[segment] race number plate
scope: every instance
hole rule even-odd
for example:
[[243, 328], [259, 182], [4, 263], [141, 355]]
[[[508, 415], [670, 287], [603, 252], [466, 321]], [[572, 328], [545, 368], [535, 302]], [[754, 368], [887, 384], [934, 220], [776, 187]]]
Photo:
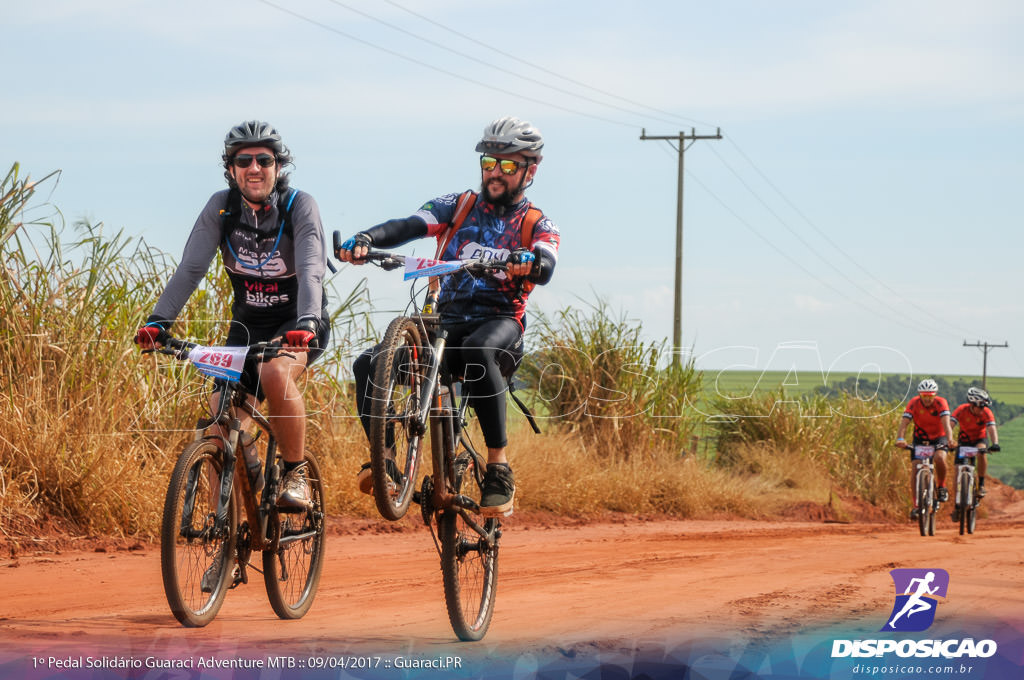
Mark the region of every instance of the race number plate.
[[977, 456], [979, 452], [978, 447], [963, 446], [959, 446], [959, 456], [966, 458], [973, 458]]
[[935, 447], [930, 445], [927, 446], [923, 445], [914, 446], [914, 457], [917, 459], [927, 459], [932, 457], [935, 452]]
[[189, 352], [189, 360], [200, 372], [211, 377], [232, 380], [239, 380], [248, 350], [246, 346], [236, 347], [211, 347], [197, 346]]
[[403, 280], [409, 280], [426, 276], [433, 276], [446, 274], [457, 270], [464, 264], [460, 261], [446, 261], [423, 258], [406, 257]]

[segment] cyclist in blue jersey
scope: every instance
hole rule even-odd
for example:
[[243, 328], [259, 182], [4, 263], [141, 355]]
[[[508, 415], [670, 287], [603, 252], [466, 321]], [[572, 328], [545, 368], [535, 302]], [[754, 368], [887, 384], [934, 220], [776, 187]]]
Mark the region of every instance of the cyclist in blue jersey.
[[[438, 259], [451, 260], [485, 257], [509, 263], [507, 275], [475, 277], [464, 271], [443, 278], [436, 306], [441, 325], [448, 330], [448, 364], [451, 371], [465, 376], [470, 402], [478, 417], [489, 456], [480, 508], [485, 516], [508, 515], [514, 507], [515, 481], [506, 454], [506, 378], [517, 368], [522, 356], [526, 301], [534, 286], [549, 283], [555, 267], [560, 239], [558, 227], [526, 199], [525, 190], [532, 184], [540, 163], [544, 144], [540, 131], [528, 122], [507, 115], [488, 124], [475, 150], [480, 154], [481, 186], [461, 224], [452, 224], [467, 194], [448, 194], [429, 201], [409, 217], [390, 220], [355, 234], [335, 252], [340, 260], [360, 265], [370, 247], [387, 248], [432, 235], [439, 243]], [[369, 433], [370, 396], [367, 392], [377, 347], [362, 353], [354, 363], [357, 410], [365, 431]], [[369, 463], [360, 471], [359, 488], [367, 494], [373, 489]]]
[[[229, 188], [213, 194], [200, 214], [187, 241], [180, 263], [146, 322], [136, 333], [135, 342], [146, 349], [163, 343], [183, 307], [206, 274], [218, 250], [233, 287], [232, 318], [225, 345], [238, 347], [283, 337], [286, 345], [311, 348], [309, 352], [298, 352], [262, 363], [252, 374], [245, 372], [241, 382], [254, 399], [268, 400], [274, 434], [280, 446], [285, 473], [277, 502], [280, 506], [309, 507], [311, 499], [304, 462], [305, 405], [295, 381], [308, 364], [318, 359], [329, 339], [330, 321], [323, 282], [327, 261], [320, 214], [315, 200], [308, 194], [289, 187], [289, 175], [281, 169], [291, 164], [292, 156], [277, 130], [266, 122], [253, 120], [231, 127], [225, 138], [222, 159]], [[249, 418], [243, 415], [243, 431], [248, 430]]]

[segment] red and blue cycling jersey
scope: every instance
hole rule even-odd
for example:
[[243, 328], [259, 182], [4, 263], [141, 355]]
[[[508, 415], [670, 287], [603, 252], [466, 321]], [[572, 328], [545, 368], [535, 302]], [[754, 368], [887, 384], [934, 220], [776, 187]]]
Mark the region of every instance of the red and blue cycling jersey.
[[[500, 316], [513, 317], [525, 328], [524, 318], [527, 299], [535, 284], [529, 280], [524, 282], [521, 295], [517, 296], [518, 283], [500, 272], [490, 276], [475, 276], [463, 271], [442, 278], [438, 306], [442, 322], [448, 324], [478, 321]], [[477, 200], [439, 258], [444, 260], [479, 259], [505, 261], [513, 250], [524, 247], [522, 236], [523, 222], [531, 205], [525, 199], [513, 207], [497, 207], [484, 200]], [[424, 204], [414, 215], [427, 223], [428, 235], [441, 239], [455, 215], [459, 194], [448, 194]], [[527, 249], [538, 253], [553, 265], [556, 261], [560, 239], [559, 230], [548, 217], [542, 215], [536, 223]]]

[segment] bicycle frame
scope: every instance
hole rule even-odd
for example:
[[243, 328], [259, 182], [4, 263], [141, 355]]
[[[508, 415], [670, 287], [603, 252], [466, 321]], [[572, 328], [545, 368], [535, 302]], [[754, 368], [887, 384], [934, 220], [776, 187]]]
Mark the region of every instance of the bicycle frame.
[[[214, 377], [214, 392], [219, 395], [216, 410], [210, 419], [201, 419], [197, 424], [194, 440], [219, 440], [222, 459], [222, 468], [213, 533], [219, 539], [229, 535], [229, 504], [232, 493], [241, 502], [249, 527], [257, 527], [258, 531], [249, 531], [248, 551], [277, 551], [282, 545], [311, 537], [311, 533], [283, 537], [271, 534], [272, 516], [279, 511], [275, 503], [281, 471], [275, 462], [277, 443], [269, 420], [248, 397], [247, 393], [238, 381]], [[260, 499], [252, 490], [241, 449], [241, 421], [237, 414], [237, 408], [245, 411], [268, 437], [264, 471], [265, 485]], [[167, 350], [157, 350], [180, 358], [184, 357], [193, 344], [173, 339]], [[242, 582], [248, 582], [245, 567], [246, 560], [240, 560]], [[183, 514], [190, 512], [191, 503], [185, 503]], [[190, 488], [195, 489], [195, 481], [190, 479]], [[214, 426], [219, 426], [219, 431], [213, 431]]]
[[[454, 404], [456, 381], [450, 374], [442, 370], [447, 342], [447, 331], [438, 327], [436, 315], [418, 315], [411, 318], [419, 325], [430, 342], [429, 361], [420, 396], [420, 407], [416, 425], [422, 435], [429, 431], [432, 457], [432, 487], [428, 506], [421, 495], [425, 518], [434, 512], [456, 507], [477, 512], [480, 508], [475, 501], [467, 496], [455, 493], [454, 463], [458, 444], [462, 445], [476, 462], [475, 470], [482, 469], [486, 461], [463, 435], [463, 429], [468, 402], [464, 394], [457, 409]], [[488, 534], [467, 516], [465, 518], [482, 537], [488, 538]]]
[[[269, 535], [270, 517], [276, 508], [273, 502], [281, 472], [275, 463], [276, 443], [269, 421], [247, 398], [247, 394], [238, 384], [219, 379], [214, 381], [220, 394], [217, 412], [212, 419], [200, 422], [194, 439], [220, 439], [223, 458], [223, 470], [228, 471], [221, 477], [215, 529], [222, 536], [227, 536], [228, 510], [229, 499], [232, 493], [237, 493], [240, 500], [250, 527], [259, 527], [259, 532], [251, 532], [249, 549], [256, 551], [279, 548], [276, 538]], [[243, 456], [239, 455], [241, 451], [241, 422], [234, 412], [238, 408], [245, 410], [261, 430], [267, 433], [268, 439], [264, 473], [266, 481], [261, 499], [257, 501], [256, 495], [252, 491]], [[229, 435], [209, 431], [217, 424]]]

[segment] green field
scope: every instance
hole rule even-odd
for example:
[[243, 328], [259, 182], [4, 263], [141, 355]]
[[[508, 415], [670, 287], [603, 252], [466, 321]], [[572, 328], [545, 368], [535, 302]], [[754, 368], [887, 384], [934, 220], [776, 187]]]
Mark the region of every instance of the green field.
[[[723, 395], [739, 396], [766, 391], [777, 391], [784, 386], [787, 396], [797, 397], [812, 391], [818, 386], [840, 382], [857, 374], [850, 372], [838, 372], [829, 374], [827, 378], [821, 374], [809, 371], [777, 372], [740, 371], [724, 370], [704, 370], [704, 388], [706, 393], [713, 395], [716, 389]], [[1009, 404], [1024, 406], [1024, 378], [1010, 377], [987, 377], [986, 388], [994, 398]], [[972, 382], [980, 386], [981, 376], [941, 375], [950, 382], [961, 381]], [[909, 394], [913, 394], [914, 384], [908, 384]]]
[[[777, 392], [783, 388], [786, 397], [798, 398], [813, 391], [816, 387], [825, 384], [825, 378], [820, 374], [813, 372], [789, 372], [727, 371], [705, 370], [703, 387], [706, 399], [717, 394], [737, 397], [767, 392]], [[1024, 415], [1007, 422], [998, 421], [999, 436], [1002, 452], [989, 456], [990, 474], [1001, 479], [1012, 480], [1019, 488], [1024, 481]], [[1024, 378], [995, 376], [986, 378], [986, 388], [994, 398], [1007, 404], [1024, 406]], [[981, 385], [981, 376], [943, 375], [949, 382], [966, 381]], [[828, 376], [828, 384], [841, 382], [854, 373], [833, 373]], [[913, 385], [909, 385], [910, 395], [914, 394]]]

